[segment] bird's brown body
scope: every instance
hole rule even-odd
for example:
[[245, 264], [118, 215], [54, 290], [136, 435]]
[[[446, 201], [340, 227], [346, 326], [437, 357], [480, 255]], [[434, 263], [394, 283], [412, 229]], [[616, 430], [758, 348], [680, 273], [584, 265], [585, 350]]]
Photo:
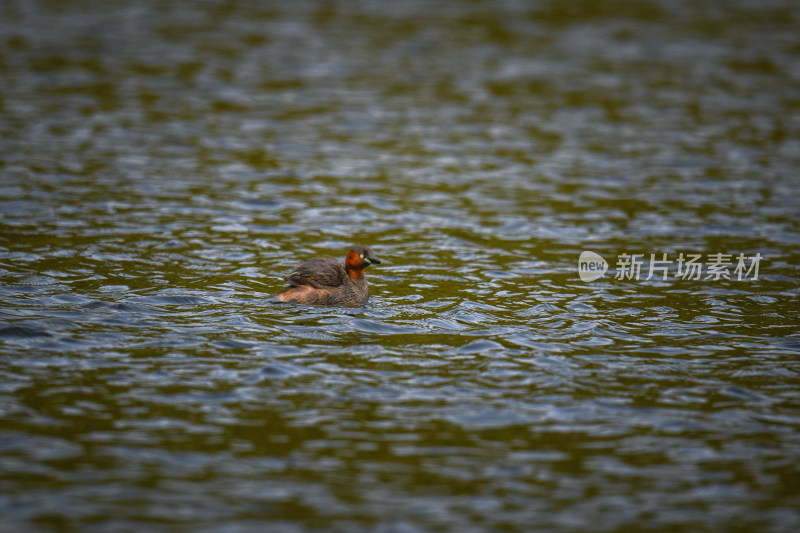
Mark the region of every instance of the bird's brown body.
[[375, 258], [371, 249], [365, 246], [355, 246], [349, 250], [344, 262], [334, 258], [317, 258], [306, 261], [295, 268], [285, 280], [290, 286], [272, 295], [272, 299], [279, 301], [321, 306], [358, 305], [365, 303], [369, 297], [368, 286], [363, 270], [371, 264], [378, 264], [382, 262]]

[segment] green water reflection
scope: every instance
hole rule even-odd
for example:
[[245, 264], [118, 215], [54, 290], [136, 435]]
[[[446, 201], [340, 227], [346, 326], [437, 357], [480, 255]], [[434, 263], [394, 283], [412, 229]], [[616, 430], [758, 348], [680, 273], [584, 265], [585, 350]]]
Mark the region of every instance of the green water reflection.
[[[192, 2], [11, 2], [0, 7], [0, 509], [0, 529], [12, 531], [792, 531], [799, 528], [800, 430], [797, 245], [800, 241], [797, 65], [800, 39], [792, 2], [418, 2]], [[355, 309], [295, 307], [266, 302], [295, 264], [318, 255], [342, 256], [352, 243], [370, 244], [385, 263], [369, 270], [370, 303]], [[681, 280], [672, 264], [667, 280], [618, 279], [617, 259], [625, 254], [762, 255], [758, 280]], [[611, 263], [605, 277], [588, 283], [578, 277], [578, 256], [589, 249]]]

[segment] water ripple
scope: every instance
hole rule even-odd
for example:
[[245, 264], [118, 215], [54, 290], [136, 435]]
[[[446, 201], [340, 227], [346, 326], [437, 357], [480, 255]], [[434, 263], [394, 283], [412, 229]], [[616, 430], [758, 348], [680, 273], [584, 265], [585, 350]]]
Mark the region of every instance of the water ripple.
[[[800, 46], [791, 2], [676, 3], [658, 0], [598, 7], [590, 3], [452, 2], [239, 4], [154, 2], [131, 4], [9, 2], [0, 21], [5, 48], [0, 58], [0, 418], [0, 459], [6, 496], [0, 499], [0, 530], [321, 531], [797, 530], [800, 380], [798, 322], [798, 142], [796, 68]], [[341, 256], [354, 242], [372, 245], [384, 264], [368, 269], [371, 299], [361, 308], [315, 308], [266, 302], [297, 262], [319, 255]], [[646, 274], [651, 254], [762, 254], [759, 279], [680, 279], [674, 263], [667, 279], [621, 279], [618, 259], [623, 253], [642, 254]], [[589, 283], [579, 280], [577, 258], [586, 249], [610, 262], [605, 277]]]

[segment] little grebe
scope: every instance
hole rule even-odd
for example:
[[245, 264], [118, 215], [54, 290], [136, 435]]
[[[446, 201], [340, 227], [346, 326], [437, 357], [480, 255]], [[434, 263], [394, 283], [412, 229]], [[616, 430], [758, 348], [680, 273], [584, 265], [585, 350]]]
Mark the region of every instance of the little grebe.
[[357, 305], [365, 303], [368, 299], [368, 286], [363, 270], [371, 264], [378, 264], [382, 262], [375, 258], [371, 249], [365, 246], [354, 246], [348, 252], [344, 262], [330, 257], [312, 259], [304, 262], [295, 268], [285, 280], [290, 286], [270, 296], [274, 301], [293, 302], [309, 305]]

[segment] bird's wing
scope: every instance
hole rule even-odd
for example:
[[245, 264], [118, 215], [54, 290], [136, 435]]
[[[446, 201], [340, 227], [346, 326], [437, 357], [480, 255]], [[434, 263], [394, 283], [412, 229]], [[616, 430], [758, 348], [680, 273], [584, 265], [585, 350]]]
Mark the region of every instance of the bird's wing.
[[327, 257], [325, 258], [317, 258], [306, 261], [295, 268], [290, 275], [286, 277], [286, 281], [293, 286], [307, 285], [316, 288], [336, 287], [341, 285], [345, 280], [347, 274], [341, 261], [334, 258]]

